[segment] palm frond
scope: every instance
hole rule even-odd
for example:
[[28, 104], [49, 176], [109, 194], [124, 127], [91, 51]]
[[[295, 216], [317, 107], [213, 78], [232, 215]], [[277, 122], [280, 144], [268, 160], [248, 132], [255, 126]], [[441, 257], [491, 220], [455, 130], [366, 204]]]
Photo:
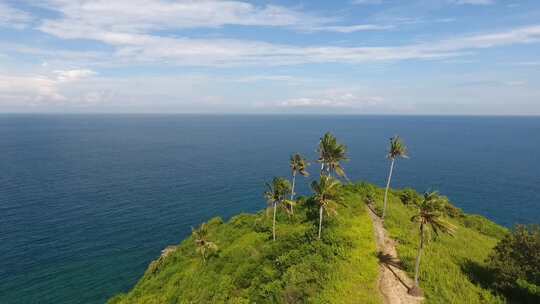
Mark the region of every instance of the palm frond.
[[390, 138], [390, 148], [388, 154], [388, 158], [393, 159], [397, 158], [398, 157], [404, 158], [408, 158], [408, 153], [406, 145], [405, 145], [400, 137], [396, 135], [395, 137]]
[[446, 202], [446, 198], [439, 195], [438, 192], [425, 192], [422, 202], [418, 205], [418, 213], [411, 217], [411, 221], [419, 223], [421, 227], [428, 228], [424, 231], [427, 237], [426, 240], [431, 239], [431, 231], [437, 236], [441, 234], [447, 234], [453, 236], [456, 230], [456, 227], [443, 219], [443, 214], [442, 210]]

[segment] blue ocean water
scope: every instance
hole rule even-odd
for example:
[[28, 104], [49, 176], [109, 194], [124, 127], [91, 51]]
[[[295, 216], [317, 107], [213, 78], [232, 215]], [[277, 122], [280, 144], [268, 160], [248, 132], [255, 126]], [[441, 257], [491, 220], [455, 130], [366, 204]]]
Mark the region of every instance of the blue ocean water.
[[[516, 223], [540, 223], [540, 117], [425, 117], [373, 116], [252, 116], [144, 115], [0, 115], [0, 303], [101, 303], [118, 292], [129, 290], [166, 245], [178, 243], [190, 233], [190, 227], [217, 215], [227, 218], [239, 212], [251, 212], [264, 208], [263, 183], [276, 175], [288, 176], [288, 156], [297, 151], [315, 160], [317, 140], [326, 131], [331, 131], [349, 147], [351, 161], [344, 165], [352, 180], [360, 179], [384, 185], [389, 163], [384, 157], [389, 137], [399, 133], [408, 143], [411, 158], [397, 162], [393, 183], [397, 187], [411, 186], [419, 190], [439, 190], [467, 212], [481, 214], [503, 225], [511, 226]], [[299, 179], [300, 192], [307, 192], [306, 182]]]

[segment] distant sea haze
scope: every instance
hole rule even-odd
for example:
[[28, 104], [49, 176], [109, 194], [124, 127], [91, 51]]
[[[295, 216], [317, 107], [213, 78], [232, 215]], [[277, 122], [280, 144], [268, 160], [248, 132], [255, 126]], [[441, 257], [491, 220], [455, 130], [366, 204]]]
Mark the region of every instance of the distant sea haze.
[[[399, 134], [409, 147], [410, 159], [398, 160], [394, 170], [393, 187], [412, 187], [419, 191], [438, 190], [466, 212], [480, 214], [509, 227], [517, 223], [538, 223], [540, 216], [540, 117], [293, 116], [108, 115], [0, 115], [0, 303], [103, 303], [111, 296], [132, 287], [151, 261], [166, 245], [178, 243], [190, 233], [190, 227], [217, 215], [227, 218], [240, 212], [254, 212], [266, 206], [262, 195], [264, 183], [274, 176], [289, 176], [288, 159], [291, 153], [300, 152], [311, 160], [312, 177], [317, 177], [316, 148], [320, 135], [329, 130], [349, 147], [350, 162], [343, 164], [351, 180], [366, 180], [384, 186], [390, 162], [385, 157], [390, 136]], [[299, 194], [309, 194], [308, 180], [298, 176], [297, 185]]]

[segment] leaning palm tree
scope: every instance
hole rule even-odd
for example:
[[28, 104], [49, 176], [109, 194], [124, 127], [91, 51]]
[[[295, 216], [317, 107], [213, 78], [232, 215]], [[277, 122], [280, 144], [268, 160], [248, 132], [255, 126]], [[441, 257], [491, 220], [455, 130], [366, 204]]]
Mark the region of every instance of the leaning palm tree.
[[332, 173], [336, 173], [337, 175], [342, 177], [346, 177], [345, 172], [340, 162], [348, 160], [347, 155], [347, 147], [344, 145], [338, 142], [336, 138], [331, 133], [327, 132], [320, 140], [319, 146], [317, 150], [319, 154], [319, 158], [318, 160], [321, 164], [321, 175], [332, 175]]
[[272, 227], [273, 235], [273, 239], [275, 242], [276, 236], [275, 229], [276, 219], [277, 205], [281, 203], [285, 200], [286, 195], [290, 193], [291, 189], [291, 185], [287, 179], [280, 177], [274, 177], [271, 183], [266, 183], [267, 189], [264, 194], [265, 198], [266, 198], [268, 203], [273, 209], [273, 229]]
[[[292, 185], [290, 197], [291, 202], [294, 198], [295, 192], [295, 185], [296, 175], [297, 173], [305, 177], [309, 176], [309, 173], [307, 171], [307, 167], [310, 165], [304, 157], [298, 153], [295, 154], [290, 157], [290, 166], [292, 173]], [[291, 211], [293, 210], [292, 208]]]
[[386, 214], [387, 202], [387, 198], [391, 180], [395, 161], [398, 158], [408, 158], [407, 152], [407, 148], [399, 136], [395, 136], [390, 139], [390, 147], [389, 152], [387, 156], [391, 161], [390, 169], [387, 181], [384, 197], [384, 203], [383, 208], [382, 219], [384, 220]]
[[337, 214], [336, 207], [336, 203], [337, 189], [341, 183], [339, 181], [327, 175], [320, 175], [320, 182], [314, 181], [312, 182], [311, 187], [314, 193], [314, 199], [319, 205], [319, 222], [318, 237], [320, 240], [321, 235], [323, 215], [323, 211], [326, 211], [327, 215]]
[[437, 236], [442, 233], [453, 235], [455, 230], [455, 226], [447, 222], [442, 219], [443, 214], [442, 210], [446, 202], [444, 197], [442, 197], [436, 192], [426, 192], [421, 202], [418, 206], [418, 213], [411, 218], [410, 220], [419, 224], [420, 240], [416, 259], [414, 285], [409, 291], [410, 294], [417, 296], [422, 294], [418, 284], [420, 260], [424, 245], [425, 242], [431, 239], [431, 230]]
[[193, 238], [197, 247], [197, 251], [201, 256], [204, 263], [210, 255], [218, 250], [218, 246], [215, 243], [208, 240], [208, 233], [207, 224], [203, 223], [197, 230], [192, 228], [192, 232]]

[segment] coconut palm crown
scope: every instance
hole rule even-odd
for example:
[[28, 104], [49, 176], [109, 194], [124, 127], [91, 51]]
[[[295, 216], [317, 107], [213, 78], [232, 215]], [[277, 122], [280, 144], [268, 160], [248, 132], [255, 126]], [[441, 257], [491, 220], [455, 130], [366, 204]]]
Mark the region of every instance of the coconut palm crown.
[[402, 158], [408, 158], [407, 152], [408, 153], [406, 145], [405, 145], [400, 137], [396, 135], [396, 136], [390, 138], [390, 148], [387, 157], [390, 159], [395, 159], [399, 157]]
[[338, 142], [336, 138], [331, 133], [327, 132], [320, 140], [319, 146], [317, 150], [319, 154], [318, 162], [321, 163], [321, 174], [332, 175], [330, 174], [335, 173], [339, 176], [345, 177], [345, 172], [342, 166], [341, 167], [341, 162], [348, 160], [347, 153], [347, 147], [344, 145]]

